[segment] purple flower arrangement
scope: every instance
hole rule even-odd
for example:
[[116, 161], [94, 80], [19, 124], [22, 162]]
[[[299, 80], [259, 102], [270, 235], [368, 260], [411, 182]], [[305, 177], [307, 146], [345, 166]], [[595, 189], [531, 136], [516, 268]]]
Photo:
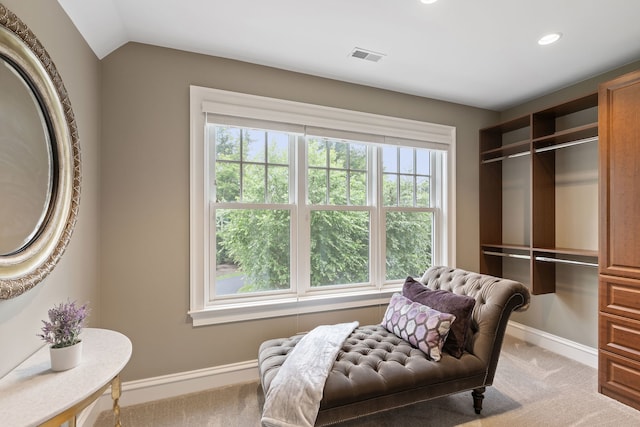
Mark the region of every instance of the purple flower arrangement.
[[66, 302], [55, 306], [48, 311], [48, 315], [50, 322], [43, 320], [42, 334], [36, 334], [45, 341], [50, 344], [52, 348], [62, 348], [74, 345], [81, 341], [79, 336], [85, 323], [89, 310], [86, 303], [81, 306], [77, 306], [75, 302]]

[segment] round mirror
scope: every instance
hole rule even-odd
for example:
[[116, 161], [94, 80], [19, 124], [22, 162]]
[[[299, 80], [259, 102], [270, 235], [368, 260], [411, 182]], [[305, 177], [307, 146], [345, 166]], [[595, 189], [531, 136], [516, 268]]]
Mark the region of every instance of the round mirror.
[[52, 60], [34, 35], [22, 21], [0, 3], [0, 115], [0, 299], [14, 298], [32, 288], [46, 277], [58, 262], [70, 240], [78, 212], [80, 185], [80, 155], [75, 121], [66, 90]]
[[51, 201], [53, 177], [53, 161], [51, 146], [51, 136], [44, 115], [44, 111], [37, 99], [27, 76], [22, 76], [16, 67], [0, 55], [0, 85], [3, 95], [0, 99], [0, 162], [0, 236], [0, 256], [7, 256], [20, 251], [36, 237], [46, 218]]

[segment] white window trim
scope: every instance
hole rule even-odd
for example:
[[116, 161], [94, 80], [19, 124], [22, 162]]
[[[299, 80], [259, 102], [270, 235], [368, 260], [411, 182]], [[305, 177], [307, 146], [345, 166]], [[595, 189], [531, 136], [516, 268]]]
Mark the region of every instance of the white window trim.
[[210, 167], [204, 144], [205, 113], [242, 117], [257, 120], [333, 129], [347, 133], [371, 134], [383, 139], [384, 143], [445, 150], [447, 176], [443, 177], [443, 211], [439, 219], [439, 228], [446, 238], [437, 239], [445, 246], [440, 248], [442, 257], [433, 262], [455, 267], [456, 237], [455, 171], [456, 159], [456, 128], [451, 126], [310, 104], [195, 86], [190, 86], [190, 309], [188, 313], [192, 317], [194, 326], [223, 323], [298, 314], [378, 305], [387, 303], [392, 293], [398, 291], [401, 285], [388, 286], [373, 290], [357, 290], [339, 295], [318, 295], [215, 305], [206, 305], [209, 274], [206, 262], [209, 257], [209, 207], [207, 203], [208, 181], [204, 173]]

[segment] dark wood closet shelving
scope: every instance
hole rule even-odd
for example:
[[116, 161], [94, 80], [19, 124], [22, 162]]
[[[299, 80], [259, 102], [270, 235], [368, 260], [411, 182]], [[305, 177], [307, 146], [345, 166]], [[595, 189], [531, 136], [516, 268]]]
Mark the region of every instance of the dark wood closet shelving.
[[[480, 269], [482, 273], [503, 277], [503, 261], [508, 258], [528, 260], [531, 290], [533, 294], [555, 293], [556, 264], [563, 263], [589, 267], [597, 266], [598, 251], [581, 248], [556, 248], [556, 164], [556, 151], [577, 144], [597, 141], [598, 131], [597, 112], [598, 94], [594, 93], [484, 129], [480, 130]], [[528, 233], [529, 242], [504, 242], [503, 237], [503, 163], [522, 155], [529, 155], [530, 190], [530, 221]]]

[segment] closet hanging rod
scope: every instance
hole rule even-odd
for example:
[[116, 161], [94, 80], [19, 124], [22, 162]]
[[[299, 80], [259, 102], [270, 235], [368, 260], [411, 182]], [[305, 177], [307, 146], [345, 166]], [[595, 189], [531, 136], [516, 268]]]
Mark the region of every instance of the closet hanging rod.
[[531, 256], [527, 255], [524, 255], [508, 253], [491, 251], [484, 250], [482, 254], [489, 255], [505, 257], [520, 259], [525, 259], [529, 260]]
[[487, 160], [483, 160], [481, 163], [483, 164], [495, 162], [500, 161], [507, 159], [515, 158], [527, 155], [531, 155], [529, 151], [525, 151], [523, 152], [517, 153], [509, 155], [493, 158]]
[[482, 160], [482, 162], [480, 163], [484, 164], [501, 161], [506, 159], [508, 157], [506, 156], [502, 156], [500, 157], [494, 158], [486, 160]]
[[541, 148], [535, 149], [536, 154], [537, 153], [564, 148], [576, 145], [598, 141], [598, 136], [593, 136], [595, 137], [590, 137], [559, 144]]
[[570, 260], [554, 258], [538, 256], [536, 256], [535, 259], [536, 261], [540, 261], [569, 264], [593, 267], [598, 267], [598, 264], [589, 262]]

